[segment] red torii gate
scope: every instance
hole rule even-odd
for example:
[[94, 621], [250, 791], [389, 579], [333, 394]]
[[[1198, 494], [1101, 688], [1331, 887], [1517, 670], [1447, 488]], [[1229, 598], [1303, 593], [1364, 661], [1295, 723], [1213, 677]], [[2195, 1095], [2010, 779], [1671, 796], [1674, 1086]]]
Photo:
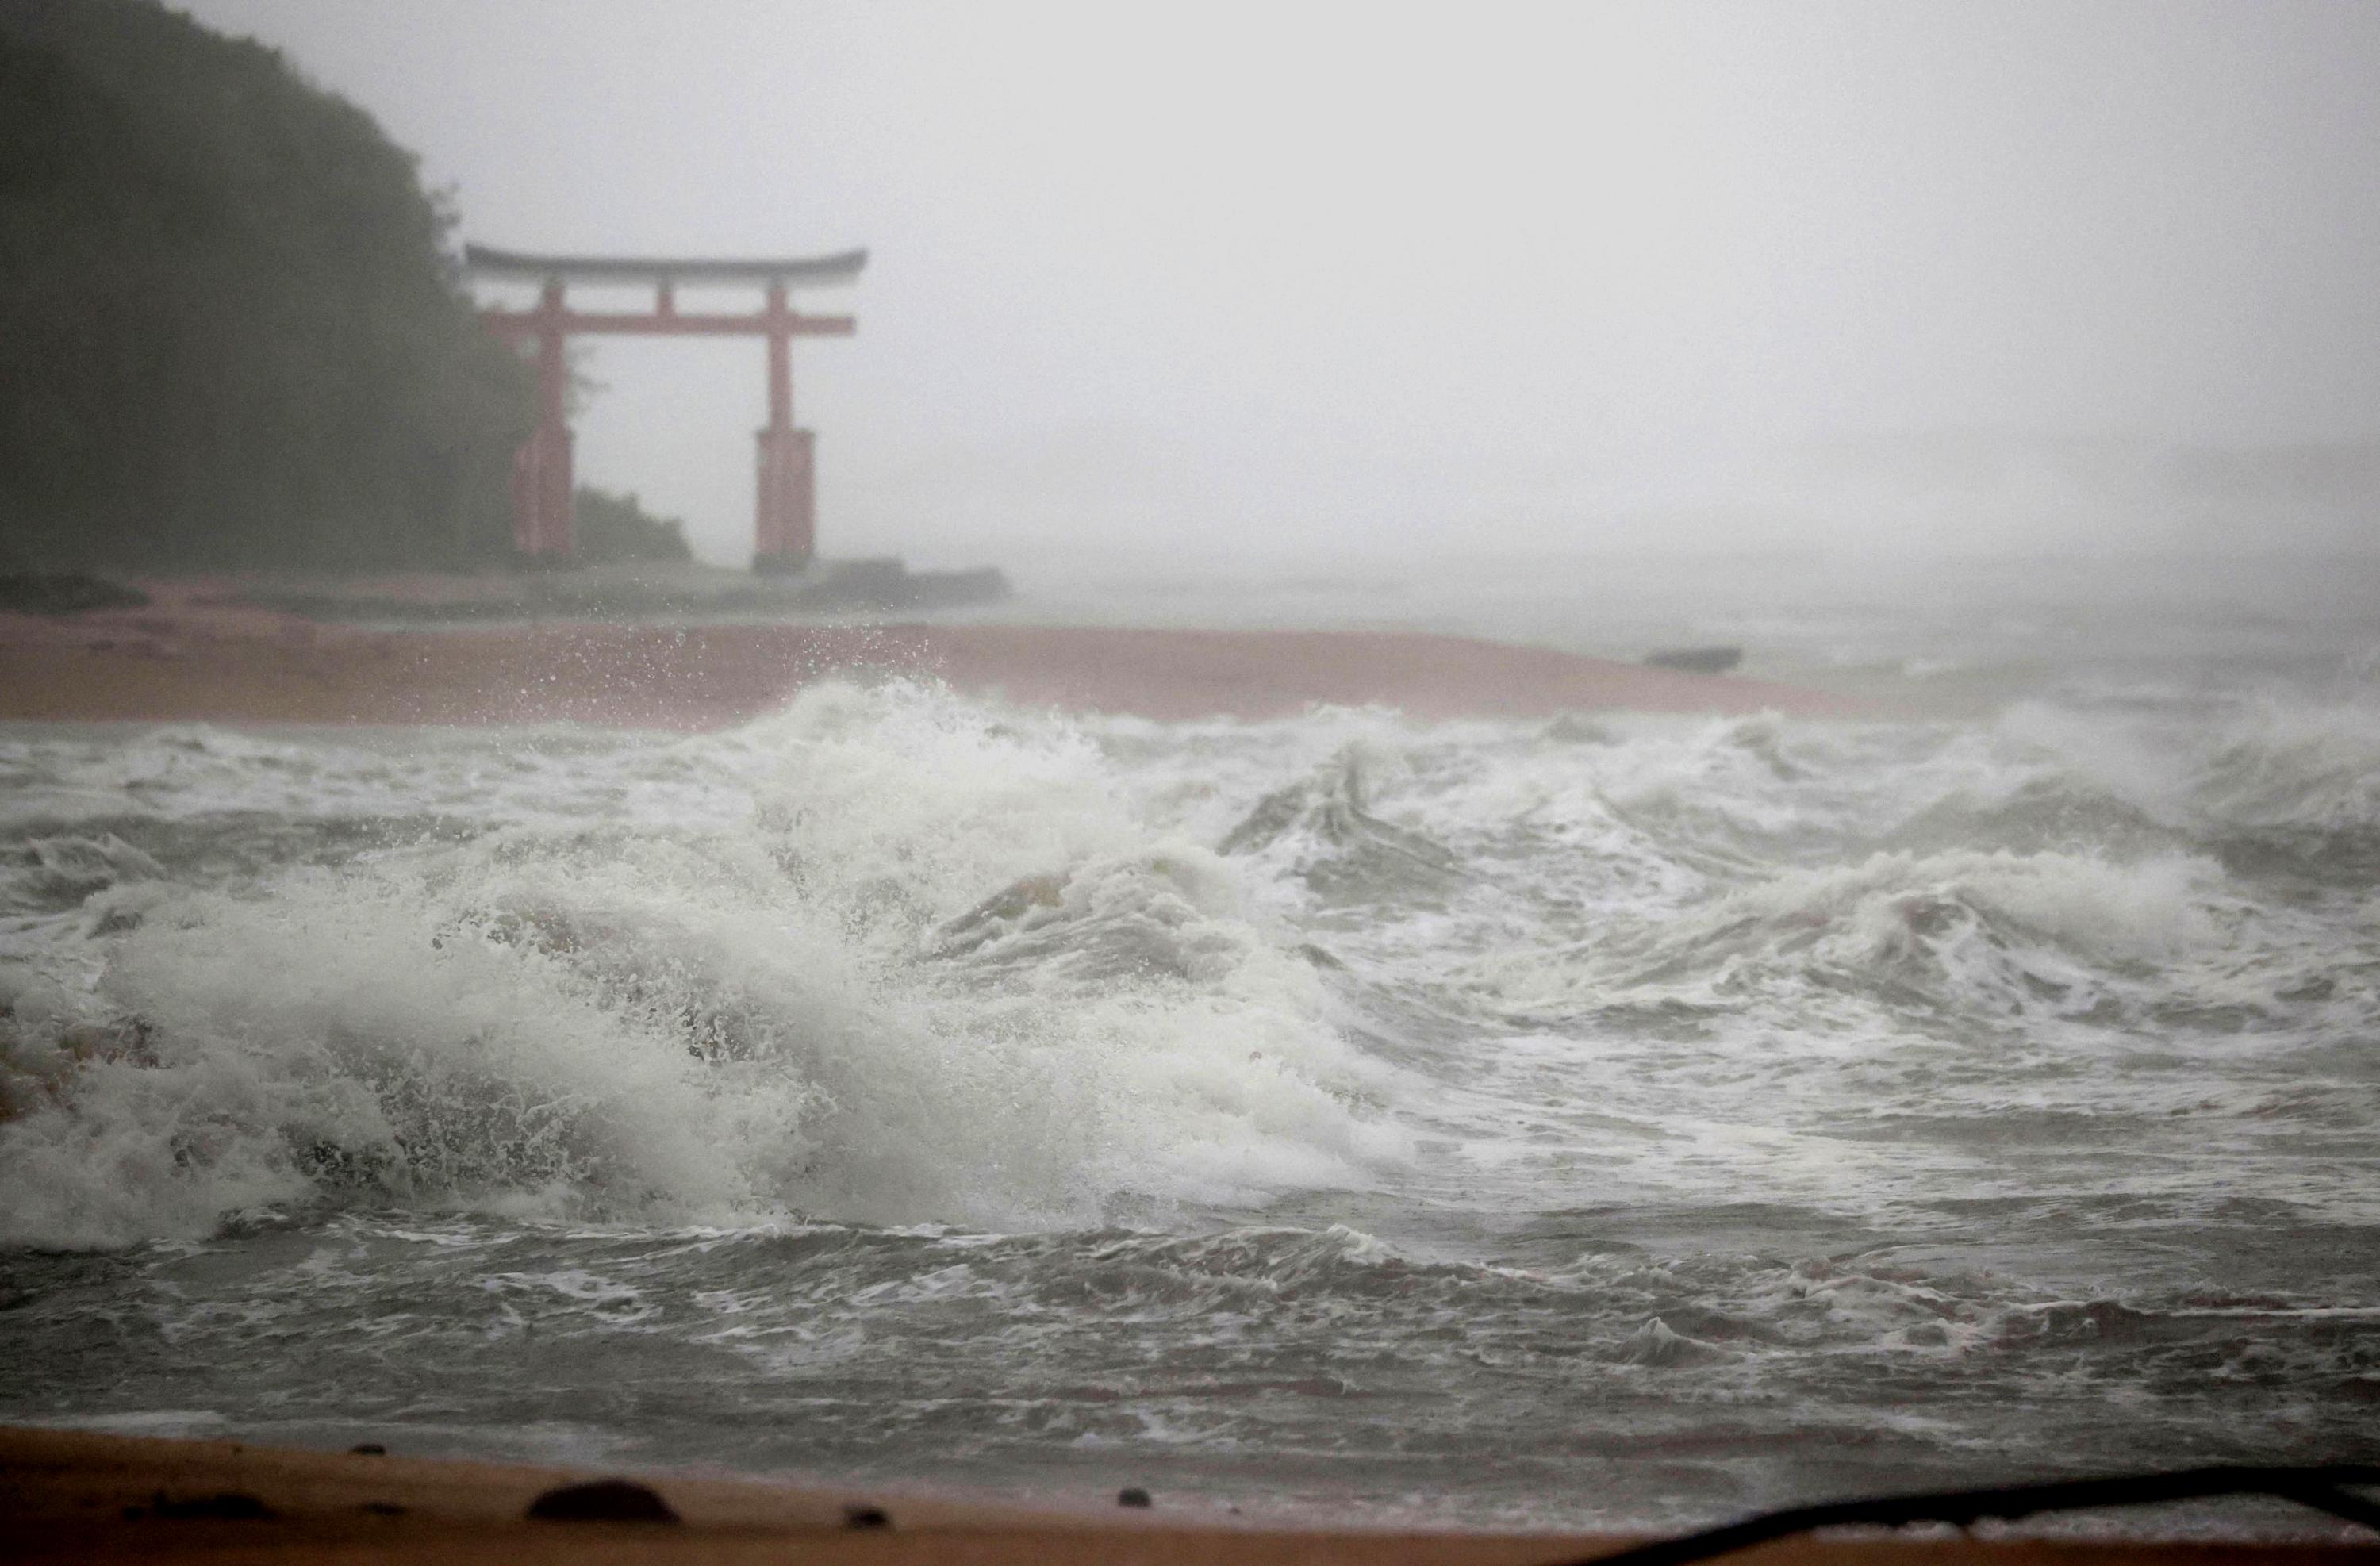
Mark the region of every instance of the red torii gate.
[[[758, 439], [754, 570], [798, 570], [809, 562], [815, 548], [815, 434], [792, 426], [791, 337], [853, 334], [856, 324], [850, 316], [805, 316], [788, 308], [788, 285], [844, 284], [855, 280], [868, 259], [864, 249], [819, 258], [745, 261], [531, 256], [469, 244], [465, 249], [466, 269], [478, 276], [542, 279], [541, 302], [530, 310], [482, 309], [480, 320], [509, 342], [533, 344], [539, 370], [540, 416], [537, 429], [516, 455], [512, 485], [516, 551], [540, 563], [566, 560], [573, 551], [573, 436], [566, 424], [565, 338], [571, 334], [764, 336], [768, 342], [769, 418]], [[765, 303], [754, 313], [680, 313], [674, 292], [678, 285], [761, 284]], [[565, 284], [650, 284], [656, 302], [650, 312], [574, 310], [565, 304]]]

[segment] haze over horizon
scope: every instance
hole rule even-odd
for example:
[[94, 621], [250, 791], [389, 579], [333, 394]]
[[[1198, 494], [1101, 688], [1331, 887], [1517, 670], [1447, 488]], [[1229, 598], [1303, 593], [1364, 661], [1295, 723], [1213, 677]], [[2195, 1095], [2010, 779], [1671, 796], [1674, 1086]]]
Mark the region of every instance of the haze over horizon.
[[[1601, 6], [1490, 13], [1362, 8], [856, 7], [445, 0], [187, 0], [201, 23], [282, 47], [303, 72], [370, 110], [456, 198], [465, 237], [523, 249], [748, 255], [871, 249], [862, 282], [801, 302], [859, 316], [859, 337], [796, 349], [796, 409], [820, 433], [823, 549], [957, 562], [1050, 546], [1415, 554], [1454, 549], [1743, 548], [2366, 548], [2380, 477], [2380, 190], [2379, 10], [2358, 5]], [[762, 393], [756, 346], [606, 341], [586, 364], [603, 389], [577, 421], [582, 475], [684, 516], [706, 555], [733, 561], [748, 546], [752, 437]]]

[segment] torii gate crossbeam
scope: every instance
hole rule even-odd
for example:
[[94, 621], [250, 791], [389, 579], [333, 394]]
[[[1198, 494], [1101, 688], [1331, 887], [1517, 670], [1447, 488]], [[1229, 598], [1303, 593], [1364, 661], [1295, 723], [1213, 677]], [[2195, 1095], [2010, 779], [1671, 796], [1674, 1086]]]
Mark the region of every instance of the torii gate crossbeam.
[[[706, 336], [759, 335], [768, 341], [768, 423], [757, 432], [754, 569], [761, 571], [798, 570], [808, 563], [815, 550], [815, 435], [794, 426], [789, 345], [794, 336], [848, 336], [856, 329], [853, 317], [799, 315], [787, 303], [790, 284], [844, 284], [856, 279], [868, 256], [864, 249], [821, 258], [768, 261], [651, 260], [609, 257], [542, 257], [466, 246], [466, 269], [478, 275], [542, 280], [541, 300], [533, 310], [483, 309], [480, 319], [509, 342], [533, 344], [539, 375], [540, 420], [516, 455], [513, 480], [516, 550], [533, 563], [566, 561], [573, 550], [573, 438], [565, 421], [566, 338], [572, 334]], [[765, 289], [762, 308], [750, 313], [679, 312], [674, 296], [678, 285], [760, 284]], [[565, 288], [573, 280], [592, 284], [644, 283], [656, 289], [651, 311], [589, 311], [570, 309]]]

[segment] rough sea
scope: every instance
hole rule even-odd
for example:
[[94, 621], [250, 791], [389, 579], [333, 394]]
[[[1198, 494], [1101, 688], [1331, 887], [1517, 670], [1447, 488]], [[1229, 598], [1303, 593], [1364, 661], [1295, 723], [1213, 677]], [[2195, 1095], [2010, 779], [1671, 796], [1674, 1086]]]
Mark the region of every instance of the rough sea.
[[[1914, 1488], [2225, 1462], [2380, 1461], [2380, 628], [2369, 567], [2288, 580], [2013, 567], [1932, 588], [1807, 583], [1781, 608], [1763, 569], [1671, 589], [1531, 575], [1405, 583], [1081, 585], [1009, 613], [1418, 625], [1631, 653], [1663, 638], [1745, 642], [1755, 673], [1922, 698], [1864, 721], [1626, 716], [1425, 722], [1378, 709], [1172, 724], [1024, 710], [918, 683], [814, 686], [776, 715], [718, 734], [6, 726], [0, 747], [0, 1421], [951, 1487], [1098, 1502], [1138, 1484], [1172, 1513], [1381, 1524], [1673, 1529], [1785, 1503]], [[2281, 1509], [2212, 1507], [2154, 1526], [2273, 1532], [2310, 1525]]]

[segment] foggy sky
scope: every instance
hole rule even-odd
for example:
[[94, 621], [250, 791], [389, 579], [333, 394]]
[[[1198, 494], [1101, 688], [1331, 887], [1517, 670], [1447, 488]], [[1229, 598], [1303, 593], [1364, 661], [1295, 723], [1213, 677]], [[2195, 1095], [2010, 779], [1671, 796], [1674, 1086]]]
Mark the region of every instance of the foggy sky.
[[[1768, 4], [1507, 7], [796, 5], [575, 0], [191, 0], [200, 21], [281, 46], [310, 77], [361, 103], [456, 197], [468, 238], [524, 249], [743, 254], [873, 250], [860, 284], [796, 301], [859, 316], [856, 338], [796, 345], [796, 414], [820, 431], [823, 549], [973, 562], [1038, 540], [1404, 550], [1484, 540], [1580, 545], [1647, 540], [1613, 516], [1755, 493], [1780, 454], [1824, 436], [1980, 427], [2219, 443], [2371, 437], [2380, 422], [2380, 6], [2367, 4]], [[578, 421], [581, 474], [686, 515], [706, 554], [734, 560], [749, 552], [751, 436], [763, 407], [759, 344], [604, 341], [587, 367], [607, 388]], [[1791, 543], [1827, 521], [1681, 523], [1726, 542]], [[1965, 515], [1911, 523], [1919, 537], [2002, 525]]]

